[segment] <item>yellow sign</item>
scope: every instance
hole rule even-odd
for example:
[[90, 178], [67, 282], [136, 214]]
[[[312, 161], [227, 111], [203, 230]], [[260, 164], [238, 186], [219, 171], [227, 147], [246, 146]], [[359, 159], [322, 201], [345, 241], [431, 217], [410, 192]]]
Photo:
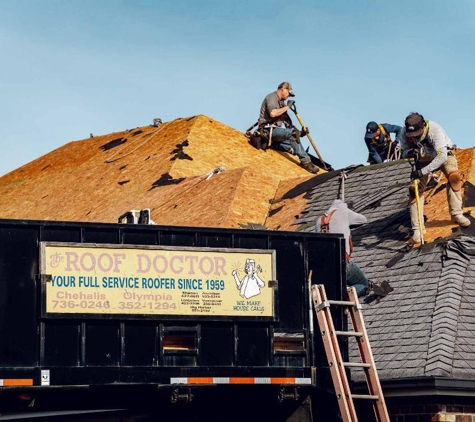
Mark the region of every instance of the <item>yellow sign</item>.
[[42, 242], [40, 259], [41, 273], [45, 275], [45, 314], [115, 314], [148, 315], [223, 316], [274, 317], [274, 283], [270, 283], [275, 279], [275, 250], [228, 249], [88, 244]]

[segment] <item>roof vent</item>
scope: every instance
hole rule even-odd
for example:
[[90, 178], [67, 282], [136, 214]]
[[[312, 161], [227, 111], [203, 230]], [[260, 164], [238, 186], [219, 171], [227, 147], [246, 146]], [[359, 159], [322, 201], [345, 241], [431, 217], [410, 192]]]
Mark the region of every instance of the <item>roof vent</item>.
[[162, 124], [162, 120], [159, 118], [155, 118], [154, 120], [153, 118], [153, 122], [152, 126], [157, 127], [161, 124]]
[[151, 213], [149, 208], [145, 209], [139, 210], [131, 210], [127, 211], [121, 215], [118, 219], [118, 223], [129, 224], [140, 224], [157, 225], [150, 217]]

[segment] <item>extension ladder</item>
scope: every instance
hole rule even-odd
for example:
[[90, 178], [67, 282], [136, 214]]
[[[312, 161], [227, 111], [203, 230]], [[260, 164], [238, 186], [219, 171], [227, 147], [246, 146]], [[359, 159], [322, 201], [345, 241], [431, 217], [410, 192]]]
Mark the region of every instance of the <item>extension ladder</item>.
[[[377, 422], [386, 422], [390, 421], [367, 334], [359, 301], [354, 287], [348, 287], [348, 301], [340, 301], [328, 300], [323, 285], [311, 285], [312, 299], [330, 370], [332, 380], [337, 398], [342, 420], [346, 422], [354, 422], [358, 421], [353, 399], [364, 399], [371, 400]], [[351, 393], [345, 368], [353, 368], [364, 368], [369, 394], [365, 395]], [[343, 362], [337, 336], [354, 336], [358, 346], [361, 363]], [[353, 331], [335, 331], [330, 307], [333, 305], [346, 307], [351, 318]]]

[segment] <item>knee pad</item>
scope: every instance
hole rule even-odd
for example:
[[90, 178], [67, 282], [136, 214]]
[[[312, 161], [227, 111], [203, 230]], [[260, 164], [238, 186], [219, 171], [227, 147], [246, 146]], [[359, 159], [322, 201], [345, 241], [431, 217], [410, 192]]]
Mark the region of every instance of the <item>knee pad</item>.
[[464, 183], [464, 182], [460, 174], [456, 171], [449, 173], [448, 178], [449, 183], [453, 191], [458, 192], [462, 187]]

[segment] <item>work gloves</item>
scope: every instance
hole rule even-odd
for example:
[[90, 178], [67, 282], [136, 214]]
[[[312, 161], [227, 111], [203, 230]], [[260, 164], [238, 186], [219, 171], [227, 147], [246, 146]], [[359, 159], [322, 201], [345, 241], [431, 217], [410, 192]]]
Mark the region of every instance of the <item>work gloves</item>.
[[410, 160], [414, 160], [417, 161], [418, 159], [418, 150], [414, 149], [410, 149], [406, 154], [406, 158]]
[[309, 135], [309, 130], [308, 128], [303, 126], [300, 132], [300, 137], [305, 137], [308, 133]]
[[293, 100], [288, 100], [286, 105], [290, 108], [295, 104], [295, 101]]
[[293, 127], [292, 131], [293, 129], [292, 135], [293, 135], [291, 140], [296, 141], [294, 142], [300, 143], [301, 132], [295, 127]]
[[422, 171], [420, 170], [413, 170], [411, 173], [411, 178], [412, 180], [417, 179], [419, 179], [423, 177]]

